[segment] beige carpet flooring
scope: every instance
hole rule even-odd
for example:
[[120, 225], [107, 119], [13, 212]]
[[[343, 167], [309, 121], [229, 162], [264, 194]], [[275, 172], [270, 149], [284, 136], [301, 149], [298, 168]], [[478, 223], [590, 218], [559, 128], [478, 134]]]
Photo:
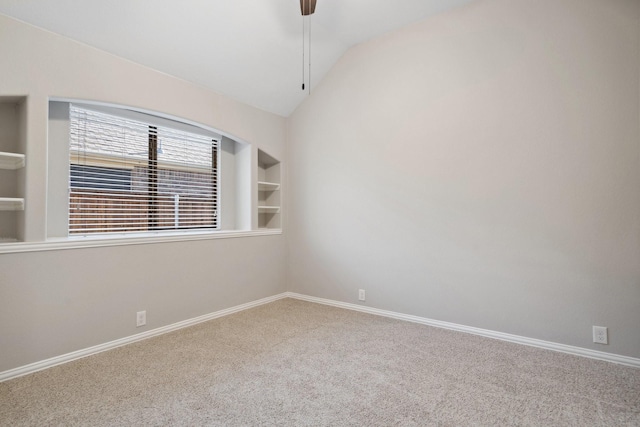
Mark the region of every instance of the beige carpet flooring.
[[0, 384], [0, 426], [73, 426], [185, 425], [242, 426], [437, 426], [494, 425], [566, 426], [640, 426], [640, 369], [608, 363], [296, 300], [286, 299], [72, 362]]

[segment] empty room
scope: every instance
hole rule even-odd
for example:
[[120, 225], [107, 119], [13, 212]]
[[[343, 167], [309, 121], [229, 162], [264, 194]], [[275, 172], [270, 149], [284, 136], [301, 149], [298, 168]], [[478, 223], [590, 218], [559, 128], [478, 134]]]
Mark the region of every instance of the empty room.
[[84, 425], [343, 426], [640, 426], [640, 0], [0, 0], [0, 426]]

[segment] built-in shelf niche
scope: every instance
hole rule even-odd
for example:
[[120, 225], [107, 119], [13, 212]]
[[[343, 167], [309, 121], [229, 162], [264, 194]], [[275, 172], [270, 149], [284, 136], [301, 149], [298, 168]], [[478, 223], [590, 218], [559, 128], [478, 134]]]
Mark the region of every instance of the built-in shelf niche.
[[258, 229], [281, 229], [281, 162], [258, 148], [258, 201], [257, 205], [258, 215]]
[[24, 153], [25, 144], [24, 139], [25, 97], [5, 96], [0, 96], [0, 243], [15, 242], [22, 236], [18, 225], [24, 220], [23, 213], [25, 207], [24, 192], [24, 169], [26, 162]]

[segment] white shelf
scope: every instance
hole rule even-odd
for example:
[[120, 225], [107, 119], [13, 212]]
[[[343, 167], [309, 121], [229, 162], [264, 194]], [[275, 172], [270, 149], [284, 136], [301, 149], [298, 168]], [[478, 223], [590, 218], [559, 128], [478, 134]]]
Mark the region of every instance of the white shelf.
[[280, 184], [278, 183], [262, 181], [258, 181], [258, 190], [261, 191], [274, 191], [279, 190], [280, 186]]
[[25, 166], [25, 154], [19, 154], [4, 152], [0, 152], [0, 169], [12, 170], [19, 169]]
[[254, 226], [261, 230], [276, 229], [281, 229], [281, 168], [280, 161], [258, 148], [258, 158], [257, 181], [258, 187], [257, 210], [257, 222]]
[[0, 197], [0, 211], [15, 211], [24, 210], [24, 198], [6, 198]]
[[258, 206], [258, 212], [261, 213], [279, 213], [280, 209], [280, 207], [278, 206]]

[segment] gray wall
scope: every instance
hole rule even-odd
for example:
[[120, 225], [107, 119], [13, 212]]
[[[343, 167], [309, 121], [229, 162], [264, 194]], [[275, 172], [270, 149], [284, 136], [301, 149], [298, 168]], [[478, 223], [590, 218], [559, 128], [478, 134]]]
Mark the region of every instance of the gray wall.
[[[201, 241], [9, 254], [0, 255], [1, 284], [0, 313], [0, 372], [9, 369], [82, 349], [284, 292], [284, 248], [282, 236], [264, 236]], [[135, 328], [135, 313], [141, 310], [147, 311], [147, 326]]]
[[[0, 254], [0, 372], [6, 370], [266, 297], [285, 291], [285, 238], [281, 235], [200, 241]], [[24, 239], [31, 242], [46, 241], [48, 210], [54, 209], [54, 200], [47, 200], [47, 161], [57, 159], [47, 143], [49, 97], [98, 101], [156, 111], [212, 127], [240, 140], [253, 144], [252, 151], [257, 153], [257, 146], [267, 150], [284, 161], [285, 119], [234, 101], [194, 85], [0, 15], [0, 96], [25, 95], [29, 97], [20, 112], [26, 119], [25, 127], [27, 166], [24, 171], [26, 210], [24, 214]], [[135, 312], [147, 310], [147, 327], [135, 328]], [[250, 228], [245, 220], [242, 227]]]
[[[314, 296], [355, 303], [359, 287], [367, 290], [367, 306], [640, 358], [640, 250], [639, 77], [640, 2], [628, 0], [483, 0], [362, 44], [349, 50], [288, 121], [288, 289]], [[592, 344], [592, 325], [609, 326], [610, 346]]]

